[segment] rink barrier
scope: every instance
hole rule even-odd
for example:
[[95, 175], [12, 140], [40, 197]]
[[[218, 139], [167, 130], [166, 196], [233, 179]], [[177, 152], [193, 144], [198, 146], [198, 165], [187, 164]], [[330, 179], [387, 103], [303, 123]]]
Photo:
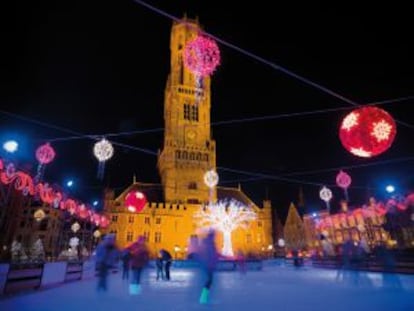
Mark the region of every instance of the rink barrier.
[[344, 266], [342, 257], [335, 257], [313, 258], [312, 261], [312, 266], [317, 268], [340, 269], [346, 269], [363, 271], [376, 272], [388, 272], [395, 273], [414, 274], [414, 258], [406, 256], [402, 257], [386, 262], [374, 256], [370, 256], [362, 259], [351, 259], [348, 264]]
[[93, 261], [80, 262], [76, 261], [63, 262], [16, 263], [8, 264], [0, 264], [0, 296], [4, 296], [36, 290], [40, 288], [46, 288], [62, 284], [68, 282], [76, 281], [95, 276], [95, 265]]
[[30, 263], [28, 264], [11, 264], [8, 270], [7, 277], [4, 289], [4, 294], [9, 294], [36, 289], [40, 287], [43, 273], [43, 263]]

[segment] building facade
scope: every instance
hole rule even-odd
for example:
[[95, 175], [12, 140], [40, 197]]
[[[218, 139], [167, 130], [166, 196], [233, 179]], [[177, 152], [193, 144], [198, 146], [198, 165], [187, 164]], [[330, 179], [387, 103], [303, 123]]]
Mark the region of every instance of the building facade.
[[[106, 232], [116, 233], [117, 242], [121, 248], [136, 240], [139, 235], [145, 235], [153, 257], [162, 248], [169, 250], [177, 258], [183, 258], [187, 255], [189, 239], [198, 237], [203, 230], [193, 216], [210, 202], [233, 199], [252, 209], [256, 214], [256, 219], [249, 222], [246, 229], [238, 228], [233, 231], [231, 236], [234, 251], [240, 250], [246, 253], [265, 254], [273, 243], [272, 234], [271, 206], [270, 201], [264, 201], [262, 207], [258, 206], [247, 197], [240, 188], [232, 188], [216, 187], [210, 190], [204, 182], [204, 176], [207, 171], [216, 169], [216, 144], [212, 137], [210, 117], [211, 102], [210, 77], [197, 77], [184, 66], [183, 54], [186, 44], [198, 35], [200, 27], [197, 21], [185, 19], [181, 22], [174, 22], [170, 37], [171, 69], [167, 81], [165, 92], [164, 111], [165, 130], [163, 147], [158, 158], [158, 168], [162, 184], [149, 184], [135, 181], [119, 195], [110, 190], [106, 190], [104, 211], [111, 220]], [[140, 213], [130, 213], [125, 206], [125, 198], [128, 193], [136, 190], [144, 193], [148, 202]], [[219, 249], [224, 241], [219, 231], [217, 242]]]

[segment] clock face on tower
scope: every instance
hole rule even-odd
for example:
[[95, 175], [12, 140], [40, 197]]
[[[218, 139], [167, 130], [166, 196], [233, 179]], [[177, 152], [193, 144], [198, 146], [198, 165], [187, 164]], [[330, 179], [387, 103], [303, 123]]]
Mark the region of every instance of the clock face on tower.
[[186, 131], [186, 138], [191, 141], [195, 139], [196, 137], [196, 131], [192, 129], [190, 129]]

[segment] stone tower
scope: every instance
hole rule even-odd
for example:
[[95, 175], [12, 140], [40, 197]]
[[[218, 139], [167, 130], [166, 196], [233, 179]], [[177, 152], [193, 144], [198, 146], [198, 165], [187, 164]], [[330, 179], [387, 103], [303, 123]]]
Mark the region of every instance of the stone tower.
[[[209, 190], [203, 181], [204, 175], [207, 170], [216, 168], [215, 141], [211, 138], [210, 119], [211, 98], [210, 89], [210, 77], [198, 78], [184, 66], [183, 55], [184, 49], [187, 43], [196, 37], [200, 29], [198, 21], [185, 19], [180, 22], [174, 22], [171, 33], [170, 44], [171, 59], [169, 63], [171, 67], [165, 90], [164, 109], [164, 116], [165, 128], [163, 148], [158, 158], [158, 167], [161, 178], [166, 203], [203, 203], [209, 201]], [[212, 199], [216, 200], [217, 195], [215, 191], [212, 195]]]

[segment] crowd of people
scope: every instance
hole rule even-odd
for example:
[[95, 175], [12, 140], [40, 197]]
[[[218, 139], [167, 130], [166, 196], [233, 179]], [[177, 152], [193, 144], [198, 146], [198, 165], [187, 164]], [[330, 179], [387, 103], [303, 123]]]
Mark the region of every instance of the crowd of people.
[[[123, 249], [119, 249], [116, 244], [114, 234], [108, 234], [103, 237], [96, 250], [96, 267], [98, 279], [97, 286], [97, 291], [106, 291], [108, 274], [111, 269], [118, 267], [118, 261], [121, 261], [122, 271], [121, 278], [129, 283], [129, 295], [138, 295], [142, 293], [141, 281], [141, 277], [143, 270], [147, 265], [150, 259], [150, 255], [149, 250], [146, 244], [146, 238], [140, 235], [135, 242]], [[201, 292], [199, 300], [200, 304], [205, 304], [209, 302], [210, 290], [213, 283], [213, 277], [219, 257], [215, 242], [215, 230], [209, 230], [205, 237], [199, 242], [192, 245], [192, 250], [188, 259], [196, 260], [199, 264], [204, 278]], [[173, 259], [170, 253], [165, 249], [160, 249], [155, 261], [156, 271], [156, 281], [161, 280], [170, 281], [171, 277], [170, 271]]]

